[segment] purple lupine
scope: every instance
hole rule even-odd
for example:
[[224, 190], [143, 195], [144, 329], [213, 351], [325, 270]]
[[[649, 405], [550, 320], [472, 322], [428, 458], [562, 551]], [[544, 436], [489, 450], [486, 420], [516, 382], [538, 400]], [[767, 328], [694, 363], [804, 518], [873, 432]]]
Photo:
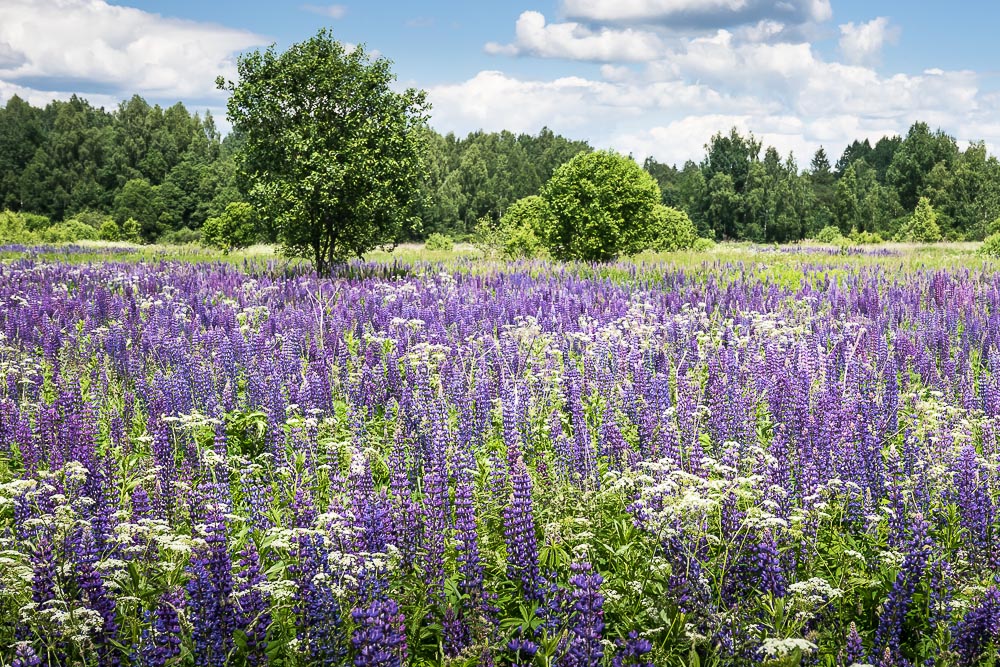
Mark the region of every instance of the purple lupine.
[[14, 657], [11, 663], [11, 667], [41, 667], [41, 660], [32, 647], [30, 643], [25, 641], [17, 643], [15, 648]]
[[991, 586], [980, 601], [966, 612], [962, 619], [956, 623], [952, 629], [952, 649], [959, 657], [959, 665], [966, 667], [980, 664], [980, 659], [988, 645], [1000, 638], [1000, 590], [995, 586]]
[[246, 651], [246, 664], [252, 667], [267, 664], [267, 634], [271, 621], [271, 617], [267, 598], [261, 587], [267, 582], [261, 571], [259, 557], [254, 540], [248, 540], [240, 555], [240, 570], [236, 579], [234, 591], [234, 601], [236, 609], [236, 626], [244, 635]]
[[504, 511], [504, 533], [507, 552], [508, 576], [518, 582], [522, 594], [527, 600], [541, 601], [537, 540], [532, 503], [532, 482], [523, 460], [519, 460], [512, 471], [512, 493], [510, 501]]
[[523, 636], [512, 638], [508, 643], [507, 648], [510, 654], [510, 663], [511, 667], [530, 667], [540, 647], [537, 643]]
[[616, 649], [612, 659], [612, 667], [654, 667], [653, 663], [645, 657], [652, 652], [652, 645], [650, 641], [639, 636], [638, 632], [632, 630], [626, 638], [616, 640]]
[[867, 662], [867, 657], [864, 648], [863, 641], [857, 630], [856, 624], [852, 620], [847, 634], [842, 663], [843, 667], [848, 667], [854, 664], [863, 664]]
[[934, 542], [928, 536], [928, 525], [921, 515], [916, 515], [911, 524], [911, 538], [907, 546], [907, 552], [901, 565], [880, 616], [875, 638], [875, 648], [884, 648], [894, 655], [899, 652], [904, 621], [909, 611], [917, 584], [923, 578]]
[[183, 607], [183, 593], [179, 590], [174, 590], [166, 593], [161, 597], [152, 615], [151, 624], [146, 640], [142, 648], [143, 667], [163, 667], [171, 662], [180, 655], [182, 643], [182, 631], [179, 612]]
[[565, 661], [568, 667], [598, 667], [604, 655], [602, 643], [604, 626], [603, 597], [600, 592], [600, 586], [603, 582], [603, 577], [594, 571], [590, 563], [586, 562], [572, 563], [569, 582], [572, 587], [570, 598], [571, 607], [569, 616], [570, 637]]
[[212, 666], [223, 666], [233, 642], [232, 594], [233, 590], [232, 563], [228, 552], [225, 522], [219, 512], [218, 503], [213, 503], [205, 530], [205, 548], [192, 556], [189, 567], [192, 576], [188, 584], [193, 631], [194, 655], [197, 663]]
[[76, 577], [78, 584], [89, 607], [98, 612], [103, 620], [102, 626], [96, 642], [102, 663], [108, 665], [116, 665], [120, 662], [114, 644], [118, 639], [118, 626], [115, 601], [107, 589], [102, 576], [97, 568], [99, 557], [93, 535], [89, 529], [84, 529], [77, 539], [77, 548]]
[[447, 502], [448, 490], [445, 477], [439, 470], [433, 469], [424, 476], [422, 517], [423, 521], [423, 532], [432, 538], [425, 541], [422, 559], [422, 568], [430, 602], [436, 609], [443, 605], [445, 597], [445, 538], [447, 531]]
[[408, 650], [406, 640], [404, 618], [395, 601], [389, 598], [375, 600], [363, 607], [352, 611], [355, 628], [351, 638], [354, 667], [401, 667], [408, 662]]

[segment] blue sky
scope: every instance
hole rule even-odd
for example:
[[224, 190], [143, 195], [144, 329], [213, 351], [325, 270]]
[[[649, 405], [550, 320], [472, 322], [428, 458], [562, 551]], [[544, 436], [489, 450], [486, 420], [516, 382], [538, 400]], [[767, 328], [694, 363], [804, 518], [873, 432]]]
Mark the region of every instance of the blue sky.
[[698, 158], [712, 133], [734, 126], [754, 133], [805, 164], [820, 144], [835, 158], [850, 139], [904, 132], [914, 120], [925, 120], [964, 141], [984, 139], [995, 153], [1000, 147], [1000, 68], [994, 34], [1000, 9], [987, 2], [928, 3], [845, 0], [520, 0], [516, 2], [385, 2], [293, 3], [172, 0], [4, 0], [0, 5], [0, 104], [16, 93], [35, 104], [77, 93], [108, 109], [135, 92], [164, 105], [180, 100], [193, 109], [210, 109], [224, 129], [224, 96], [213, 88], [216, 75], [234, 76], [237, 54], [274, 43], [281, 49], [328, 26], [342, 42], [361, 43], [393, 60], [401, 84], [426, 88], [433, 104], [432, 126], [461, 134], [476, 129], [536, 132], [543, 126], [599, 146], [676, 163]]

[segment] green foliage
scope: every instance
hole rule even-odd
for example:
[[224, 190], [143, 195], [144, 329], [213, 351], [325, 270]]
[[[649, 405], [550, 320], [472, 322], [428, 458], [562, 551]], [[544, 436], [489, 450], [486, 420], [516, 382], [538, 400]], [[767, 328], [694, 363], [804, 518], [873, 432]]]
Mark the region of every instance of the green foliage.
[[433, 233], [425, 240], [425, 249], [431, 251], [444, 251], [449, 252], [454, 249], [454, 241], [450, 236], [439, 233]]
[[552, 215], [552, 227], [547, 239], [552, 255], [558, 259], [574, 259], [588, 261], [609, 261], [621, 255], [632, 255], [648, 246], [651, 232], [657, 223], [660, 192], [655, 180], [630, 158], [609, 151], [578, 154], [557, 170], [541, 191]]
[[122, 225], [122, 229], [121, 240], [133, 243], [142, 243], [141, 232], [141, 225], [135, 218], [129, 217]]
[[41, 232], [40, 238], [43, 242], [50, 243], [70, 243], [82, 240], [98, 240], [99, 236], [98, 231], [91, 226], [77, 220], [73, 219], [52, 226]]
[[913, 214], [907, 221], [899, 233], [900, 240], [912, 242], [927, 243], [940, 241], [942, 237], [941, 231], [937, 223], [937, 213], [927, 197], [920, 197]]
[[117, 223], [112, 218], [107, 218], [101, 225], [98, 231], [98, 235], [101, 240], [110, 241], [121, 241], [121, 230]]
[[552, 214], [545, 200], [541, 196], [532, 195], [515, 201], [505, 212], [500, 221], [500, 232], [502, 239], [503, 255], [508, 258], [523, 258], [540, 257], [548, 255], [546, 239], [553, 224]]
[[849, 237], [853, 243], [862, 245], [879, 244], [883, 243], [884, 240], [880, 234], [866, 231], [859, 231], [853, 228]]
[[238, 167], [250, 184], [249, 198], [272, 224], [285, 254], [312, 258], [319, 273], [329, 273], [334, 265], [382, 244], [395, 243], [407, 225], [415, 225], [415, 209], [422, 174], [422, 138], [418, 130], [425, 123], [427, 106], [424, 92], [411, 89], [396, 93], [388, 59], [370, 57], [362, 46], [348, 50], [323, 29], [315, 37], [292, 46], [279, 56], [273, 47], [241, 56], [238, 63], [239, 83], [218, 81], [219, 87], [229, 91], [228, 115], [242, 142], [237, 152]]
[[715, 241], [707, 238], [699, 237], [693, 242], [691, 249], [696, 252], [707, 252], [713, 250], [717, 245]]
[[672, 251], [688, 249], [692, 247], [698, 238], [694, 225], [686, 213], [670, 207], [658, 205], [655, 212], [655, 220], [650, 231], [650, 248], [657, 251]]
[[839, 228], [835, 226], [827, 226], [820, 230], [816, 235], [815, 240], [822, 243], [838, 243], [844, 238]]
[[980, 255], [984, 255], [989, 257], [1000, 258], [1000, 233], [994, 233], [987, 237], [983, 242], [978, 251]]
[[503, 251], [503, 235], [500, 229], [499, 225], [495, 224], [488, 216], [483, 216], [476, 224], [473, 229], [472, 241], [473, 245], [482, 255], [483, 259], [494, 259], [500, 256]]
[[256, 242], [258, 237], [259, 219], [256, 211], [251, 204], [244, 202], [234, 202], [227, 205], [224, 211], [218, 216], [209, 218], [205, 223], [201, 235], [201, 241], [206, 245], [222, 249], [227, 252], [235, 248], [241, 248], [249, 246]]
[[187, 227], [181, 227], [180, 229], [168, 232], [163, 235], [158, 239], [158, 243], [164, 244], [181, 245], [196, 244], [201, 242], [203, 234], [201, 230], [193, 230]]
[[0, 214], [0, 244], [19, 244], [30, 245], [38, 242], [38, 237], [36, 233], [31, 230], [25, 218], [25, 215], [9, 211], [2, 211]]

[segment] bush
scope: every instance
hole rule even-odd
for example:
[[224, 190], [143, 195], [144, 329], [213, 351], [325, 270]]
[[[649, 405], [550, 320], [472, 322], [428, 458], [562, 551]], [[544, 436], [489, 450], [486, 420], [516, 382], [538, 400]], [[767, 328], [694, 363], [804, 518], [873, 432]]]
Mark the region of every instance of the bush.
[[884, 239], [877, 233], [867, 232], [868, 231], [859, 232], [853, 229], [850, 235], [850, 239], [853, 243], [862, 245], [879, 244], [883, 243]]
[[489, 216], [484, 216], [477, 221], [473, 231], [472, 238], [473, 246], [480, 251], [485, 259], [493, 259], [499, 256], [503, 251], [503, 239], [499, 225], [493, 223]]
[[662, 252], [690, 249], [698, 238], [696, 228], [686, 213], [680, 210], [661, 205], [656, 208], [656, 218], [651, 229], [651, 249]]
[[108, 241], [121, 241], [121, 230], [112, 218], [107, 218], [101, 225], [98, 231], [98, 235], [101, 240]]
[[573, 259], [589, 261], [610, 261], [621, 255], [631, 255], [645, 249], [658, 220], [661, 195], [656, 180], [632, 159], [610, 151], [580, 153], [558, 168], [540, 192], [552, 214], [552, 224], [546, 239], [550, 250], [556, 259]]
[[253, 244], [257, 240], [258, 219], [257, 212], [250, 204], [243, 202], [234, 202], [227, 205], [223, 212], [219, 216], [208, 218], [203, 228], [201, 238], [202, 243], [228, 252], [232, 249], [246, 247]]
[[439, 233], [431, 233], [425, 241], [425, 249], [429, 251], [445, 251], [449, 252], [453, 250], [454, 246], [454, 241], [450, 236]]
[[157, 242], [162, 244], [173, 245], [182, 245], [196, 243], [200, 243], [202, 236], [201, 230], [193, 230], [186, 226], [176, 230], [172, 231], [165, 234], [160, 237]]
[[838, 227], [830, 225], [822, 228], [816, 236], [815, 240], [821, 243], [827, 243], [838, 244], [843, 239], [843, 235]]
[[699, 252], [706, 252], [715, 248], [717, 244], [714, 240], [707, 238], [696, 238], [692, 246], [692, 250]]
[[17, 244], [30, 245], [38, 243], [39, 239], [37, 235], [30, 229], [25, 218], [24, 214], [16, 213], [9, 211], [3, 211], [0, 215], [0, 244]]
[[84, 210], [76, 213], [71, 216], [72, 219], [87, 225], [97, 230], [98, 230], [102, 227], [106, 220], [110, 219], [110, 216], [91, 210]]
[[986, 238], [979, 249], [979, 254], [1000, 259], [1000, 233], [994, 233]]
[[121, 240], [133, 243], [141, 243], [141, 223], [133, 217], [129, 217], [122, 225]]
[[54, 225], [40, 233], [41, 240], [47, 243], [71, 243], [83, 240], [98, 240], [99, 236], [98, 231], [91, 226], [77, 220], [73, 219]]
[[500, 230], [502, 253], [506, 258], [526, 258], [547, 256], [546, 238], [552, 222], [551, 213], [546, 202], [541, 196], [533, 195], [514, 202], [505, 212], [500, 221]]
[[899, 239], [903, 241], [923, 243], [936, 242], [942, 240], [942, 234], [937, 222], [937, 214], [927, 197], [920, 197], [914, 212], [900, 230], [898, 234]]

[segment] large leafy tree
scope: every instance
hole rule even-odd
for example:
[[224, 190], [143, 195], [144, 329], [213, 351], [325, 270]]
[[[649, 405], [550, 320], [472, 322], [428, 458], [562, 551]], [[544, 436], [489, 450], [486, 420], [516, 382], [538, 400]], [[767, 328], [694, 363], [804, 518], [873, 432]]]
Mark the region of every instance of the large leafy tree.
[[334, 265], [378, 246], [396, 241], [407, 224], [413, 223], [422, 175], [420, 127], [425, 123], [428, 106], [423, 92], [411, 88], [399, 93], [391, 88], [394, 79], [388, 59], [370, 57], [361, 46], [349, 50], [323, 29], [316, 36], [279, 54], [273, 47], [241, 56], [238, 63], [239, 82], [218, 81], [219, 87], [231, 91], [227, 114], [243, 141], [236, 158], [250, 185], [249, 196], [263, 216], [269, 218], [286, 253], [313, 258], [318, 273], [328, 273]]
[[540, 191], [551, 212], [551, 228], [547, 236], [552, 254], [558, 259], [577, 259], [591, 261], [605, 261], [640, 251], [649, 246], [651, 235], [659, 221], [660, 191], [654, 178], [630, 158], [608, 151], [579, 154], [558, 169]]

